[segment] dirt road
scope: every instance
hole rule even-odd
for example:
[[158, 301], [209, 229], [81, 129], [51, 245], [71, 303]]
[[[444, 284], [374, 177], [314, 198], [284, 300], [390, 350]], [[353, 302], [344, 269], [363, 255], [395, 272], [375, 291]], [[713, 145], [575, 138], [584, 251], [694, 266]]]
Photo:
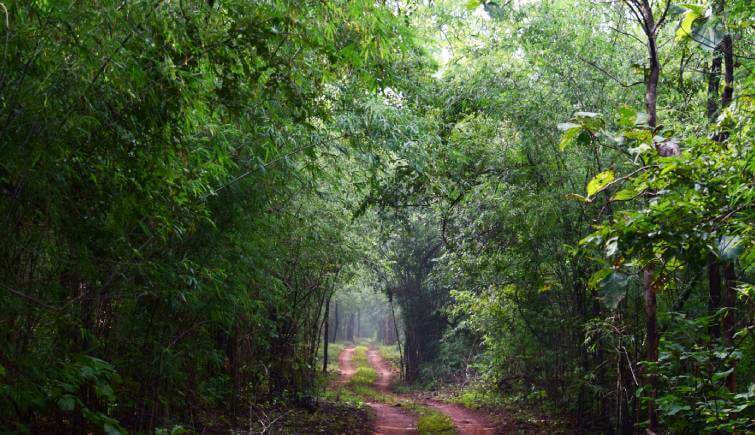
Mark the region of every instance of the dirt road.
[[[395, 435], [416, 434], [416, 417], [406, 412], [400, 407], [377, 402], [368, 402], [367, 405], [373, 409], [376, 418], [375, 425], [375, 435]], [[341, 377], [340, 382], [345, 383], [353, 376], [356, 371], [352, 361], [353, 357], [354, 347], [345, 348], [339, 356], [339, 368], [341, 372]], [[375, 385], [376, 389], [386, 392], [390, 389], [391, 374], [389, 369], [382, 371], [378, 371], [379, 378]], [[371, 353], [368, 353], [368, 358], [372, 361]]]
[[480, 415], [474, 411], [457, 404], [452, 404], [436, 401], [420, 401], [419, 403], [433, 408], [449, 416], [453, 421], [455, 427], [460, 435], [486, 435], [500, 433], [496, 430], [495, 426], [488, 422], [486, 418]]
[[352, 362], [353, 355], [355, 348], [352, 346], [343, 349], [338, 358], [340, 375], [339, 383], [344, 384], [348, 382], [351, 377], [355, 374], [356, 370]]
[[[427, 399], [419, 399], [418, 403], [435, 409], [449, 416], [452, 420], [460, 435], [486, 435], [498, 433], [495, 427], [483, 415], [459, 405]], [[394, 435], [417, 434], [417, 418], [399, 406], [376, 402], [367, 402], [368, 406], [373, 409], [376, 417], [375, 430], [375, 435]], [[367, 354], [369, 363], [378, 374], [378, 378], [373, 385], [375, 389], [383, 393], [390, 393], [393, 379], [393, 372], [390, 364], [381, 357], [377, 349], [370, 349]], [[340, 383], [346, 384], [356, 371], [353, 362], [354, 347], [348, 347], [343, 350], [339, 357], [339, 366], [341, 373]]]
[[[477, 435], [496, 434], [496, 429], [484, 417], [473, 411], [459, 405], [430, 400], [423, 400], [418, 403], [434, 408], [450, 417], [453, 421], [460, 435]], [[370, 349], [367, 355], [370, 365], [375, 369], [378, 374], [378, 379], [375, 384], [376, 389], [385, 392], [389, 391], [392, 383], [393, 373], [389, 364], [380, 355], [376, 349]]]

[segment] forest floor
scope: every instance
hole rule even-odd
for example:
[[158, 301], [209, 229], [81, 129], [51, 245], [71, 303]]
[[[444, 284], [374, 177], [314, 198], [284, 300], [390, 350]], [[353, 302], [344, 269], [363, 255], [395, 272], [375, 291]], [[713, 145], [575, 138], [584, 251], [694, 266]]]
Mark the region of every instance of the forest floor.
[[[397, 394], [392, 391], [395, 370], [391, 364], [384, 359], [376, 348], [370, 348], [367, 354], [367, 360], [378, 376], [370, 386], [378, 394], [372, 394], [367, 404], [372, 410], [375, 416], [374, 433], [389, 435], [424, 433], [436, 433], [434, 430], [443, 431], [437, 433], [457, 433], [463, 435], [476, 435], [502, 433], [508, 433], [504, 425], [497, 424], [483, 412], [472, 410], [456, 404], [447, 403], [429, 398], [420, 394]], [[339, 356], [340, 383], [347, 384], [357, 371], [353, 362], [355, 347], [346, 347]], [[431, 424], [438, 424], [435, 430], [431, 426], [428, 430], [422, 427], [423, 417]], [[443, 420], [449, 421], [454, 427], [443, 427]]]

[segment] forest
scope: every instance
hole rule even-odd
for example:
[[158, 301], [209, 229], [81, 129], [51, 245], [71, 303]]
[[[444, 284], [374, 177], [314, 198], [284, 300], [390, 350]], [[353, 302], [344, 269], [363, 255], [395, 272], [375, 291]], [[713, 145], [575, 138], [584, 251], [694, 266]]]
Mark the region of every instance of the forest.
[[755, 432], [755, 130], [755, 4], [745, 0], [0, 0], [0, 433], [464, 434], [495, 433], [715, 434]]

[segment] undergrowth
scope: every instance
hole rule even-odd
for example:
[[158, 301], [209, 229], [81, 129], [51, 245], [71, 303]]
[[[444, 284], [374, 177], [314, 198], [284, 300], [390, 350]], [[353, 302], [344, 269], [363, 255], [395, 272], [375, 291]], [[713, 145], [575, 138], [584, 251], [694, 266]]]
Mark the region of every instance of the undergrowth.
[[376, 371], [370, 367], [366, 367], [362, 366], [357, 369], [356, 372], [349, 381], [349, 386], [370, 386], [378, 379], [378, 375]]
[[440, 412], [428, 407], [418, 406], [416, 410], [418, 417], [417, 429], [420, 434], [452, 435], [457, 433], [452, 420], [450, 417]]

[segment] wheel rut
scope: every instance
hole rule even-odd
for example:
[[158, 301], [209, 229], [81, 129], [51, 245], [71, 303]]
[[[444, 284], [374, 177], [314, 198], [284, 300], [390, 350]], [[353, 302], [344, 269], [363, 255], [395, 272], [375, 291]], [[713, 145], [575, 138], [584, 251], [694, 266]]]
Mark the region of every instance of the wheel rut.
[[[481, 415], [460, 405], [452, 404], [431, 400], [421, 400], [418, 403], [435, 409], [450, 417], [460, 435], [484, 435], [497, 433], [495, 426], [491, 424]], [[375, 388], [382, 392], [389, 392], [392, 384], [393, 372], [389, 363], [384, 360], [376, 349], [370, 349], [367, 354], [369, 363], [378, 374], [378, 379], [375, 383]]]
[[[402, 410], [400, 407], [378, 402], [367, 402], [366, 404], [373, 410], [376, 418], [374, 432], [375, 435], [397, 435], [414, 434], [418, 433], [416, 427], [416, 417]], [[347, 383], [356, 371], [353, 364], [353, 359], [354, 347], [349, 347], [344, 349], [339, 356], [339, 367], [341, 374], [339, 382], [343, 384]], [[383, 362], [383, 370], [376, 370], [378, 373], [378, 379], [374, 385], [376, 389], [382, 392], [388, 392], [390, 389], [392, 374], [387, 366]], [[369, 350], [368, 355], [369, 362], [374, 368], [373, 361], [382, 360], [375, 350]]]

